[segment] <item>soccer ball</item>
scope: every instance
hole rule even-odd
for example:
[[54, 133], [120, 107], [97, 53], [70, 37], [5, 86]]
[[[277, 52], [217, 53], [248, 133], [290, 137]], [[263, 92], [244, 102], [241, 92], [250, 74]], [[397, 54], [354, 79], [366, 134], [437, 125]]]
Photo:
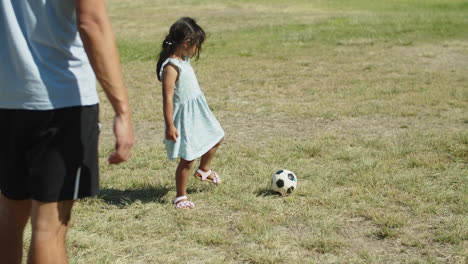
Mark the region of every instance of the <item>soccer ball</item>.
[[297, 187], [297, 179], [296, 175], [292, 172], [288, 170], [280, 170], [273, 174], [272, 179], [271, 187], [273, 191], [278, 192], [282, 195], [287, 195], [292, 193]]

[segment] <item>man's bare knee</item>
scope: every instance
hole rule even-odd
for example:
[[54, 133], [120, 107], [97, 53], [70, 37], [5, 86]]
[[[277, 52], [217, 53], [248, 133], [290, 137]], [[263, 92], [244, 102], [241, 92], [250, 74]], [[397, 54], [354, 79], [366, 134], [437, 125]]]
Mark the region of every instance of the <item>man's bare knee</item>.
[[73, 204], [73, 201], [64, 201], [49, 203], [45, 203], [34, 201], [33, 203], [32, 214], [31, 219], [32, 231], [34, 235], [40, 235], [42, 239], [47, 239], [51, 238], [55, 236], [64, 236], [70, 224], [71, 218], [71, 212]]

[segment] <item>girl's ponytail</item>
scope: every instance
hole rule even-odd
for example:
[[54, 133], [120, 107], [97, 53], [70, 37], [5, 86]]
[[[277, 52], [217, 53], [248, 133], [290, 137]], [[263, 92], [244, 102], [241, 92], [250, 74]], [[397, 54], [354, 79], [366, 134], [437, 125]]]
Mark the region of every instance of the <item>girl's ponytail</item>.
[[174, 39], [173, 41], [169, 34], [165, 39], [162, 44], [162, 49], [159, 55], [159, 59], [157, 63], [156, 72], [157, 77], [160, 82], [161, 78], [160, 73], [162, 65], [164, 62], [166, 60], [172, 55], [175, 49], [176, 44], [175, 46]]

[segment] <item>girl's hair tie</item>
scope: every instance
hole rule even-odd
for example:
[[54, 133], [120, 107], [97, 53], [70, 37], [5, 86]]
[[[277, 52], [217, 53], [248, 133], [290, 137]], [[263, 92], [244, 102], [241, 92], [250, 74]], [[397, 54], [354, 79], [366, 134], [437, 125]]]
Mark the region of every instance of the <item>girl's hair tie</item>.
[[174, 44], [170, 41], [165, 41], [165, 44], [171, 46], [169, 45], [173, 45]]

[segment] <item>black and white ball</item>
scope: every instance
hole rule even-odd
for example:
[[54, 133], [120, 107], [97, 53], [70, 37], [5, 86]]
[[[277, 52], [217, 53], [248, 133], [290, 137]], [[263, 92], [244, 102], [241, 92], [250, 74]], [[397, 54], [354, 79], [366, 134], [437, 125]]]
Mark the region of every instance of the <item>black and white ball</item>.
[[295, 191], [297, 187], [297, 179], [296, 175], [292, 172], [288, 170], [282, 169], [284, 170], [280, 170], [273, 174], [271, 187], [273, 191], [280, 193], [282, 195], [288, 195]]

